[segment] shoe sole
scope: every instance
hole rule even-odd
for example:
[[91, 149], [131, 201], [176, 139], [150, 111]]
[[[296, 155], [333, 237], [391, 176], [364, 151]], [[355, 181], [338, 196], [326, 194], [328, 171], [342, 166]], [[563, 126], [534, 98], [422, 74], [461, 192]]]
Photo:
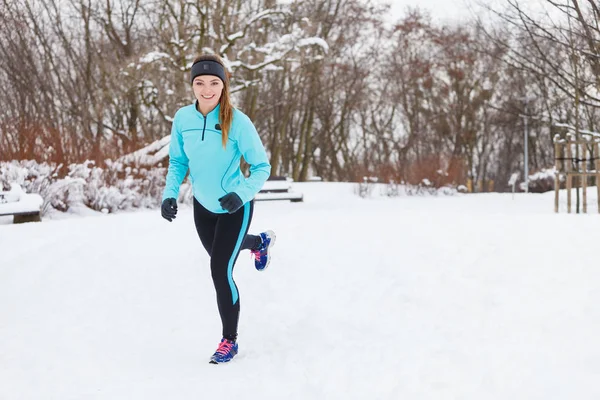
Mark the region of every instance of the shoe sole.
[[217, 365], [221, 364], [225, 364], [230, 362], [234, 359], [222, 362], [218, 362], [213, 360], [209, 361], [209, 364]]
[[269, 245], [268, 253], [267, 262], [264, 268], [257, 271], [261, 272], [267, 269], [271, 261], [272, 256], [271, 255], [271, 248], [274, 247], [276, 240], [276, 234], [271, 230], [269, 230], [264, 233], [266, 233], [271, 237], [271, 241]]
[[225, 361], [219, 362], [214, 360], [210, 360], [209, 363], [210, 364], [218, 365], [219, 364], [225, 364], [230, 362], [234, 359], [233, 358], [227, 361]]
[[231, 362], [235, 356], [239, 353], [237, 352], [236, 351], [232, 358], [226, 361], [224, 361], [220, 362], [213, 359], [209, 360], [209, 364], [213, 364], [217, 365], [218, 364], [225, 364]]

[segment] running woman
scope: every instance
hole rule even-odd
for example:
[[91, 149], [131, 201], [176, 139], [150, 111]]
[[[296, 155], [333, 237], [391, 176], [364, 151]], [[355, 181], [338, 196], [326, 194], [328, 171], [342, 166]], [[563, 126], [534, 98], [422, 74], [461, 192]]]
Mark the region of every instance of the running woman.
[[[194, 60], [191, 70], [190, 82], [196, 99], [194, 103], [181, 108], [176, 112], [172, 125], [168, 170], [161, 209], [162, 217], [170, 222], [176, 217], [179, 188], [188, 171], [193, 190], [193, 206], [195, 226], [201, 242], [210, 257], [211, 274], [216, 292], [217, 304], [222, 323], [222, 340], [209, 362], [217, 364], [230, 361], [238, 352], [237, 340], [240, 303], [238, 288], [233, 278], [233, 269], [240, 250], [249, 249], [254, 257], [256, 270], [263, 271], [270, 264], [270, 250], [276, 241], [274, 231], [268, 231], [255, 235], [248, 234], [254, 207], [254, 198], [270, 175], [271, 169], [264, 146], [250, 118], [232, 106], [229, 93], [229, 76], [221, 59], [214, 55], [202, 55]], [[246, 178], [240, 168], [241, 155], [250, 166], [250, 176]]]

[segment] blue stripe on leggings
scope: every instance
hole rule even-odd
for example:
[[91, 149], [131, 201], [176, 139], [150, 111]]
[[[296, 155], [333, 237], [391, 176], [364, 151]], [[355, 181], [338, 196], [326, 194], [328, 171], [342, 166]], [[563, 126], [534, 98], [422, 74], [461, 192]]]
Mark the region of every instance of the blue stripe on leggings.
[[228, 264], [227, 275], [230, 287], [232, 293], [233, 305], [238, 301], [239, 295], [233, 280], [232, 272], [234, 263], [245, 236], [245, 233], [247, 229], [249, 220], [249, 215], [250, 205], [248, 201], [244, 206], [244, 211], [243, 220], [239, 235], [235, 247]]

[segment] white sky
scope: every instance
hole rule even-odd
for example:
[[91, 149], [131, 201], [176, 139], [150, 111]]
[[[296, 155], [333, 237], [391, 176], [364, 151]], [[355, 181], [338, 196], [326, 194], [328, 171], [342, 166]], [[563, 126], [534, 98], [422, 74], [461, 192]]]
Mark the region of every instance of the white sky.
[[407, 7], [418, 7], [431, 13], [434, 18], [449, 19], [457, 19], [468, 16], [468, 9], [466, 4], [461, 4], [468, 0], [457, 0], [453, 1], [441, 0], [389, 0], [391, 1], [379, 0], [383, 3], [392, 3], [391, 15], [396, 19], [401, 17]]
[[[443, 22], [457, 22], [464, 18], [468, 18], [475, 13], [480, 13], [482, 10], [481, 4], [493, 5], [496, 8], [502, 8], [507, 4], [506, 0], [377, 0], [383, 3], [392, 4], [390, 16], [390, 20], [395, 21], [402, 17], [406, 8], [411, 7], [413, 8], [418, 7], [421, 9], [429, 11], [435, 20]], [[518, 0], [523, 5], [535, 9], [540, 10], [545, 1], [543, 0]]]

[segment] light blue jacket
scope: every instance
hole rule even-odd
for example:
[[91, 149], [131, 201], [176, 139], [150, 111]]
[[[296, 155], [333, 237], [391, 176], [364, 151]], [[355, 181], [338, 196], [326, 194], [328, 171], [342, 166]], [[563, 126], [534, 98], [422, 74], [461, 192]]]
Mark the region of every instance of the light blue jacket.
[[[195, 103], [179, 109], [175, 115], [172, 127], [169, 155], [169, 164], [163, 198], [178, 198], [179, 188], [189, 169], [194, 198], [212, 213], [227, 213], [220, 205], [218, 199], [230, 192], [238, 194], [244, 204], [253, 199], [270, 175], [271, 168], [265, 149], [251, 120], [239, 110], [235, 109], [231, 126], [228, 135], [228, 141], [225, 149], [223, 149], [219, 118], [220, 104], [205, 117], [196, 108]], [[250, 166], [250, 175], [247, 179], [240, 170], [241, 155]]]

